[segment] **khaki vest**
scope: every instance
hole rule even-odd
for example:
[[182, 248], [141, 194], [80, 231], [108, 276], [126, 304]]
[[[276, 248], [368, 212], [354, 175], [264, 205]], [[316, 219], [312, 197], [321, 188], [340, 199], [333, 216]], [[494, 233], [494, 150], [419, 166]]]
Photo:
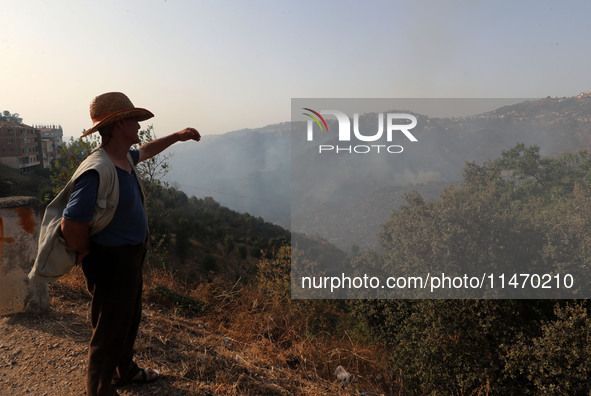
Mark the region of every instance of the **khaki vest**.
[[[66, 245], [61, 230], [61, 221], [63, 212], [68, 202], [70, 194], [77, 179], [85, 172], [89, 170], [96, 170], [99, 175], [99, 185], [94, 215], [89, 224], [89, 236], [94, 235], [103, 230], [112, 220], [119, 200], [119, 186], [116, 168], [104, 150], [100, 148], [92, 152], [80, 165], [68, 183], [47, 207], [41, 224], [37, 256], [33, 267], [28, 276], [31, 280], [35, 279], [46, 282], [51, 282], [70, 271], [75, 263], [76, 253]], [[128, 154], [128, 159], [139, 183], [143, 201], [145, 202], [144, 190], [141, 181], [130, 154]]]

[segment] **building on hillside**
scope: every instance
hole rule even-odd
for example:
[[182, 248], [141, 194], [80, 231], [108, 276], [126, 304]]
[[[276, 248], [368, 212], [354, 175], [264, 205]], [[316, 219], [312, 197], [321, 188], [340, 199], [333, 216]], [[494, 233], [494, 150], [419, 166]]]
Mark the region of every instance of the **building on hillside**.
[[39, 130], [27, 125], [8, 121], [0, 121], [0, 163], [18, 170], [21, 174], [27, 174], [41, 167], [42, 153], [42, 148]]
[[57, 125], [36, 125], [33, 127], [40, 132], [42, 149], [42, 164], [43, 168], [48, 168], [53, 161], [56, 160], [59, 152], [59, 148], [63, 145], [63, 131], [61, 126]]

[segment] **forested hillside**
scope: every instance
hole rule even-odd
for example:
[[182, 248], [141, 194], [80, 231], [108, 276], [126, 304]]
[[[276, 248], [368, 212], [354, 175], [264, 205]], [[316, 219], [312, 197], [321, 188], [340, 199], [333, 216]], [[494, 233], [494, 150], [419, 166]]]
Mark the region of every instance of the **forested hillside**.
[[[587, 394], [591, 388], [591, 323], [588, 300], [555, 299], [571, 296], [571, 292], [587, 296], [591, 278], [591, 235], [591, 157], [587, 151], [552, 158], [541, 156], [536, 146], [517, 145], [495, 160], [482, 165], [466, 164], [462, 183], [446, 188], [437, 200], [427, 200], [416, 193], [407, 195], [405, 205], [395, 211], [379, 233], [384, 254], [365, 252], [353, 260], [357, 268], [378, 273], [412, 274], [422, 270], [468, 273], [475, 270], [510, 274], [572, 274], [575, 282], [570, 286], [552, 284], [551, 289], [534, 284], [528, 295], [520, 283], [478, 294], [485, 299], [363, 300], [352, 303], [356, 312], [376, 337], [389, 347], [393, 373], [397, 371], [410, 394]], [[511, 296], [530, 299], [505, 299]], [[531, 299], [533, 295], [544, 299]]]
[[[465, 161], [481, 164], [499, 157], [501, 153], [519, 143], [539, 146], [541, 155], [555, 155], [591, 147], [591, 95], [586, 94], [573, 97], [537, 99], [459, 116], [439, 116], [406, 108], [389, 109], [397, 112], [410, 110], [419, 120], [413, 131], [420, 142], [405, 146], [404, 153], [378, 156], [367, 161], [354, 155], [318, 155], [317, 148], [310, 150], [308, 143], [293, 144], [290, 134], [295, 124], [285, 123], [205, 137], [198, 147], [180, 147], [170, 161], [172, 169], [166, 179], [189, 195], [210, 196], [223, 205], [240, 212], [247, 212], [293, 230], [289, 220], [290, 206], [296, 213], [298, 222], [302, 227], [296, 231], [325, 238], [347, 252], [354, 245], [375, 248], [378, 244], [377, 233], [392, 209], [403, 203], [401, 194], [414, 190], [429, 198], [436, 198], [446, 185], [461, 181]], [[360, 130], [376, 131], [377, 116], [374, 112], [359, 116]], [[336, 135], [320, 134], [317, 144], [338, 145]], [[455, 100], [433, 99], [429, 101], [434, 108], [449, 106]], [[481, 99], [456, 100], [468, 107]], [[329, 130], [336, 130], [336, 120], [327, 117]], [[290, 190], [290, 179], [292, 186], [298, 183], [296, 191]], [[293, 165], [302, 171], [293, 173]]]

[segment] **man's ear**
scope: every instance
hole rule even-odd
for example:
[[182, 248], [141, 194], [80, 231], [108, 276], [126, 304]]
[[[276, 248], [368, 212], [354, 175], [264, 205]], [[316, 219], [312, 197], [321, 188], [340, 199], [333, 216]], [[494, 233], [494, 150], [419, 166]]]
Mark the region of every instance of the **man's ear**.
[[113, 131], [121, 129], [123, 126], [123, 120], [120, 120], [116, 121], [113, 125]]

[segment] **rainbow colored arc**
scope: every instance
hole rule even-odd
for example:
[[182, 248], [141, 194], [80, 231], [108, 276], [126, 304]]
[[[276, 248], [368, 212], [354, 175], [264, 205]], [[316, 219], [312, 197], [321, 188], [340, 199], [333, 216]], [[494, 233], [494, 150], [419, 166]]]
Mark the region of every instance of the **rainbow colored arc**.
[[[328, 132], [328, 128], [326, 123], [323, 117], [317, 112], [309, 108], [303, 108], [303, 109], [311, 112], [315, 115], [313, 115], [306, 113], [301, 113], [313, 119], [317, 124], [321, 130], [322, 131], [324, 130], [320, 121], [321, 120], [327, 132]], [[313, 116], [316, 115], [317, 117]]]

